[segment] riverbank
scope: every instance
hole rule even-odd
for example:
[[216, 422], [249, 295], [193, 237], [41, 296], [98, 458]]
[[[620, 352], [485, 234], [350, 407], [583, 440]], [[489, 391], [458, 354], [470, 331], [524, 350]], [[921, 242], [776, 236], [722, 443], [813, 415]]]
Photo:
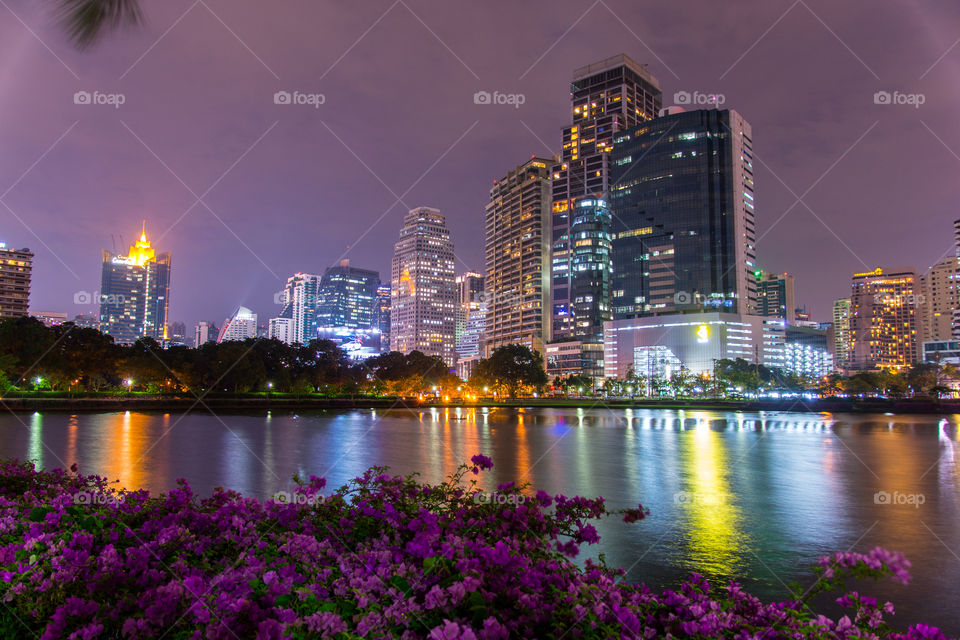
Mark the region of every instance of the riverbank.
[[484, 399], [472, 402], [416, 400], [391, 397], [309, 397], [275, 394], [253, 394], [245, 395], [221, 394], [202, 396], [200, 400], [193, 396], [135, 394], [126, 396], [110, 395], [81, 396], [21, 395], [1, 397], [0, 403], [11, 411], [184, 411], [239, 412], [273, 410], [431, 408], [522, 408], [582, 408], [586, 410], [635, 408], [642, 409], [739, 411], [747, 412], [768, 411], [853, 413], [960, 414], [960, 400], [935, 400], [931, 398], [891, 399], [854, 399], [832, 398], [812, 400], [786, 399], [776, 400], [674, 399], [572, 398], [552, 398], [505, 400]]

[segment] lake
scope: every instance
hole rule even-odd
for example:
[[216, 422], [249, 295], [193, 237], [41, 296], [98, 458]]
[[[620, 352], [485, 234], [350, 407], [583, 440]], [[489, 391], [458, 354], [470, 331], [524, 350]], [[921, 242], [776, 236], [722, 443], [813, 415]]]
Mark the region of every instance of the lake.
[[904, 552], [913, 563], [914, 582], [905, 587], [891, 582], [865, 588], [867, 593], [890, 599], [897, 605], [896, 627], [923, 621], [960, 636], [960, 615], [951, 592], [960, 581], [960, 483], [955, 452], [960, 416], [793, 413], [740, 413], [622, 409], [431, 409], [415, 410], [366, 410], [214, 415], [203, 413], [8, 413], [0, 417], [0, 456], [35, 460], [45, 469], [79, 463], [82, 472], [119, 479], [123, 486], [163, 492], [183, 476], [201, 496], [220, 485], [262, 498], [292, 489], [293, 474], [324, 476], [334, 488], [374, 465], [386, 465], [399, 475], [419, 471], [425, 481], [437, 482], [477, 452], [492, 457], [495, 469], [481, 476], [486, 489], [513, 479], [553, 493], [604, 497], [611, 508], [649, 507], [650, 517], [630, 526], [613, 517], [597, 525], [603, 542], [584, 551], [604, 553], [609, 563], [628, 569], [627, 579], [657, 588], [674, 587], [692, 571], [722, 582], [735, 578], [761, 598], [785, 598], [787, 582], [813, 583], [808, 567], [830, 551], [865, 551], [877, 545]]

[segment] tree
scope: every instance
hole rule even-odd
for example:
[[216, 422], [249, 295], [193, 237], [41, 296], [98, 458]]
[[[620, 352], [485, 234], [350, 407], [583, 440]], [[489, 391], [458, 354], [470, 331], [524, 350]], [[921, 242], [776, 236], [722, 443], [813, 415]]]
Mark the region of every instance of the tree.
[[470, 379], [471, 384], [475, 386], [491, 386], [505, 391], [508, 396], [513, 398], [522, 390], [528, 391], [542, 388], [549, 381], [543, 366], [543, 360], [539, 352], [522, 345], [511, 344], [495, 348], [490, 358], [480, 360], [475, 367]]
[[58, 0], [57, 14], [69, 38], [78, 49], [90, 48], [107, 30], [113, 30], [125, 25], [136, 25], [142, 22], [143, 18], [139, 0]]

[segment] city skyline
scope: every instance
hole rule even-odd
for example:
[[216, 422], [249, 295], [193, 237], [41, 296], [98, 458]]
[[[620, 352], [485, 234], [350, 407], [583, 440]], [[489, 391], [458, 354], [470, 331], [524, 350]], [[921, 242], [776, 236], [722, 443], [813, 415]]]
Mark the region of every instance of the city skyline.
[[[849, 293], [848, 275], [892, 262], [912, 265], [921, 273], [938, 261], [928, 245], [953, 218], [951, 181], [960, 139], [950, 117], [958, 97], [945, 81], [960, 63], [953, 37], [934, 25], [949, 23], [960, 9], [939, 7], [925, 16], [906, 7], [889, 7], [873, 15], [871, 35], [857, 30], [858, 9], [824, 4], [761, 4], [739, 16], [715, 15], [700, 42], [681, 37], [682, 29], [657, 30], [657, 24], [701, 26], [709, 13], [652, 7], [641, 16], [625, 2], [576, 8], [561, 2], [550, 15], [523, 8], [516, 13], [518, 25], [538, 24], [535, 36], [493, 53], [481, 43], [495, 12], [472, 13], [470, 20], [424, 5], [376, 5], [347, 14], [324, 8], [344, 24], [319, 45], [297, 24], [288, 50], [265, 41], [252, 26], [261, 13], [242, 3], [192, 9], [185, 2], [149, 9], [145, 27], [110, 39], [88, 54], [73, 53], [45, 12], [12, 7], [56, 57], [15, 20], [5, 21], [0, 32], [18, 63], [3, 74], [7, 96], [1, 133], [9, 143], [0, 164], [5, 206], [0, 207], [0, 240], [36, 253], [32, 308], [88, 313], [71, 302], [73, 292], [96, 290], [97, 266], [88, 256], [145, 217], [156, 222], [158, 241], [180, 257], [173, 278], [170, 318], [192, 325], [199, 320], [217, 320], [242, 303], [268, 318], [270, 298], [291, 272], [318, 272], [342, 258], [386, 274], [391, 236], [406, 209], [424, 204], [446, 212], [457, 247], [457, 273], [484, 267], [481, 234], [489, 184], [520, 158], [559, 152], [557, 132], [569, 124], [567, 84], [573, 69], [623, 51], [646, 66], [660, 81], [666, 106], [680, 93], [692, 101], [716, 92], [753, 124], [757, 140], [758, 262], [765, 271], [795, 274], [798, 298], [821, 320], [829, 319], [833, 300]], [[162, 73], [162, 66], [203, 43], [223, 44], [224, 55], [173, 77]], [[234, 291], [178, 286], [178, 272], [240, 283]], [[315, 87], [325, 95], [324, 104], [274, 104], [276, 91], [310, 91]], [[875, 92], [923, 93], [923, 105], [874, 104]], [[124, 104], [74, 104], [74, 92], [123, 93]], [[397, 42], [390, 29], [406, 40], [418, 36], [409, 60], [390, 60], [381, 55]], [[524, 104], [474, 104], [475, 92], [524, 95]], [[306, 47], [316, 47], [316, 61], [300, 72], [291, 59]], [[237, 85], [209, 89], [209, 79], [219, 72]], [[793, 91], [766, 89], [788, 71]], [[302, 6], [289, 8], [309, 22], [322, 10]], [[43, 190], [49, 175], [63, 184], [62, 194]], [[119, 189], [101, 189], [106, 173], [126, 185]], [[238, 109], [232, 96], [264, 95]], [[603, 28], [603, 46], [583, 35]], [[370, 59], [389, 60], [382, 69], [370, 70]], [[449, 86], [435, 87], [437, 72], [449, 78]], [[59, 223], [65, 211], [75, 223], [68, 229]], [[399, 95], [407, 108], [386, 109]], [[358, 96], [370, 104], [357, 109]]]

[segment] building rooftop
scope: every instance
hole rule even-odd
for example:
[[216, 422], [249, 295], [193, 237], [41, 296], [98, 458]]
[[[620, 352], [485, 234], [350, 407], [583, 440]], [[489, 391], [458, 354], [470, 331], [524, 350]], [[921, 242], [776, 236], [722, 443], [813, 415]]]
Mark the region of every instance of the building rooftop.
[[608, 70], [623, 66], [627, 67], [655, 86], [659, 88], [659, 81], [642, 65], [638, 63], [625, 54], [621, 54], [604, 59], [586, 66], [575, 69], [573, 73], [573, 80], [575, 81]]

